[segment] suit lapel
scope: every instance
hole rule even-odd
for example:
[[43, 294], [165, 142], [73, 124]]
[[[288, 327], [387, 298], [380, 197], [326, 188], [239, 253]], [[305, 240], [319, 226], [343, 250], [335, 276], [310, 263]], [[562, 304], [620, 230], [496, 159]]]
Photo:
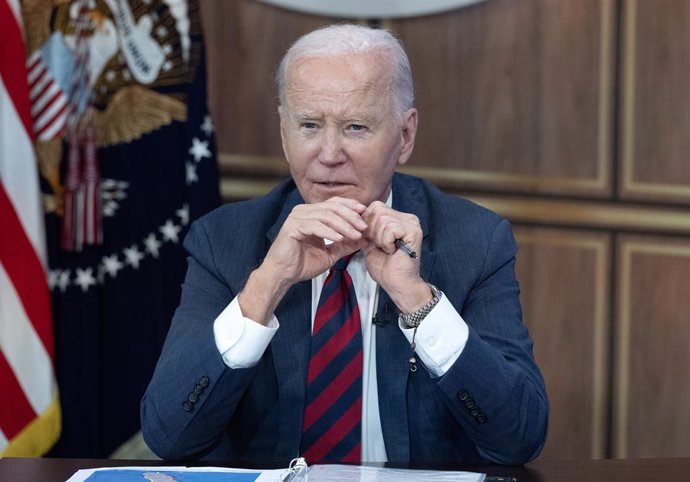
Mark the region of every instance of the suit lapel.
[[[407, 340], [398, 327], [397, 316], [397, 309], [386, 292], [380, 289], [376, 318], [383, 321], [376, 324], [376, 350], [377, 378], [379, 401], [379, 410], [388, 460], [405, 462], [410, 460], [410, 438], [406, 392], [410, 365], [409, 360], [412, 355], [412, 351]], [[429, 244], [426, 239], [428, 232], [428, 220], [426, 200], [421, 193], [396, 175], [393, 184], [393, 209], [414, 214], [419, 218], [424, 238], [422, 248], [420, 272], [423, 279], [430, 280], [435, 254], [429, 250]]]
[[279, 423], [277, 429], [279, 431], [277, 451], [282, 458], [291, 459], [298, 455], [302, 429], [302, 417], [304, 408], [305, 392], [311, 337], [311, 281], [303, 281], [293, 286], [288, 292], [275, 313], [281, 325], [271, 343], [272, 355], [279, 388]]
[[[280, 324], [280, 328], [272, 340], [271, 345], [274, 366], [279, 388], [279, 417], [276, 452], [276, 456], [288, 460], [298, 455], [302, 429], [302, 418], [304, 406], [305, 390], [311, 339], [311, 281], [307, 280], [296, 284], [290, 288], [275, 312]], [[276, 221], [267, 233], [268, 247], [273, 242], [288, 215], [295, 206], [304, 202], [296, 189], [287, 195], [284, 205]]]

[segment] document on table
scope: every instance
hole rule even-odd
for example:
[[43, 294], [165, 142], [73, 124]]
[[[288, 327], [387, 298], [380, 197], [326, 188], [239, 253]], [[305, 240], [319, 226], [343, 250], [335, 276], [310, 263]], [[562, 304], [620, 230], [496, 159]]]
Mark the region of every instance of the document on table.
[[472, 472], [402, 469], [341, 465], [315, 465], [308, 468], [303, 476], [290, 477], [284, 469], [260, 470], [213, 467], [174, 467], [170, 466], [148, 467], [115, 467], [78, 470], [67, 482], [241, 482], [279, 482], [283, 481], [300, 482], [396, 482], [402, 480], [433, 482], [484, 482], [485, 474]]
[[333, 465], [312, 465], [308, 472], [308, 482], [319, 482], [323, 481], [334, 482], [349, 482], [353, 481], [364, 482], [389, 482], [410, 481], [439, 482], [483, 482], [486, 474], [471, 472], [449, 471], [436, 471], [408, 469], [381, 468], [365, 466]]

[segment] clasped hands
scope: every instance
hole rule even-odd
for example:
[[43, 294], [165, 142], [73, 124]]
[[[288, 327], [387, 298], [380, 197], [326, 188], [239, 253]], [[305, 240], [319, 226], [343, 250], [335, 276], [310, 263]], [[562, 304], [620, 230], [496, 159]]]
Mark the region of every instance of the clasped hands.
[[355, 200], [335, 197], [323, 202], [297, 205], [287, 218], [261, 265], [252, 273], [239, 298], [240, 305], [245, 316], [263, 324], [267, 323], [280, 300], [291, 286], [300, 281], [310, 279], [327, 270], [339, 259], [360, 250], [364, 253], [367, 270], [371, 276], [389, 295], [393, 301], [403, 313], [411, 313], [431, 299], [431, 294], [419, 271], [419, 259], [412, 259], [395, 246], [396, 239], [400, 239], [421, 255], [422, 230], [418, 218], [411, 214], [396, 211], [378, 200], [367, 206]]

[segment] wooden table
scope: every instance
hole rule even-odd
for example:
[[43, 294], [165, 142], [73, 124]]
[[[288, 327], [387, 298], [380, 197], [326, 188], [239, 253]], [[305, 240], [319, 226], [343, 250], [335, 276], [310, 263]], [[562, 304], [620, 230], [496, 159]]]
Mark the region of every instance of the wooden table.
[[[467, 470], [481, 472], [496, 476], [515, 477], [520, 482], [570, 482], [587, 481], [624, 482], [677, 481], [690, 479], [690, 458], [667, 458], [661, 459], [590, 460], [576, 461], [537, 461], [521, 467], [485, 466], [475, 467], [435, 467], [441, 469]], [[141, 461], [86, 459], [24, 458], [0, 458], [0, 482], [64, 482], [79, 469], [88, 468], [118, 466], [155, 466], [176, 464], [157, 461]], [[423, 467], [429, 469], [433, 467]]]

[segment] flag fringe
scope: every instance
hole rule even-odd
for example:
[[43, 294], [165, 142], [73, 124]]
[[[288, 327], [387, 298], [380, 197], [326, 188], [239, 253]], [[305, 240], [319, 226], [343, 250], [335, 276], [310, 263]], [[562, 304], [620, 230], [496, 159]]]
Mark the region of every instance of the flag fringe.
[[44, 455], [55, 443], [60, 435], [62, 422], [58, 393], [56, 389], [51, 403], [42, 413], [23, 429], [20, 433], [10, 440], [7, 446], [0, 453], [0, 458], [5, 457], [36, 457]]

